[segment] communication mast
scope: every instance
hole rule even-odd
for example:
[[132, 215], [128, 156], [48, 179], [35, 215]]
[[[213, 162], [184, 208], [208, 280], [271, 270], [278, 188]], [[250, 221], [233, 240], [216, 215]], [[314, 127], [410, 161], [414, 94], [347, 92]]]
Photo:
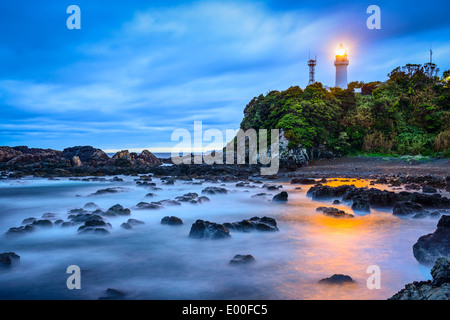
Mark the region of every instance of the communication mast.
[[309, 52], [309, 58], [308, 62], [309, 70], [309, 80], [308, 85], [315, 83], [315, 67], [317, 63], [317, 57], [316, 55], [314, 59], [311, 59], [311, 56]]

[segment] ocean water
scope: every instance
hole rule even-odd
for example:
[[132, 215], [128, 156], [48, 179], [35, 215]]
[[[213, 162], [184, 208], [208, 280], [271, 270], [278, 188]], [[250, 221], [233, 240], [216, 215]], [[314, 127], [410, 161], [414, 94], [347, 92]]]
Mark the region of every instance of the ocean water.
[[[180, 206], [168, 206], [160, 210], [137, 210], [134, 205], [142, 201], [148, 202], [174, 198], [189, 192], [201, 193], [204, 188], [216, 184], [190, 185], [177, 180], [173, 186], [162, 186], [159, 179], [152, 179], [164, 190], [153, 191], [136, 185], [133, 177], [122, 177], [124, 182], [104, 182], [72, 181], [66, 178], [56, 181], [34, 178], [15, 180], [0, 180], [0, 252], [15, 252], [22, 257], [19, 265], [10, 269], [0, 269], [0, 299], [99, 299], [109, 287], [125, 292], [127, 299], [387, 299], [410, 282], [430, 279], [430, 269], [419, 265], [413, 256], [412, 247], [419, 237], [436, 229], [437, 219], [407, 219], [393, 216], [391, 211], [372, 209], [371, 214], [357, 215], [352, 219], [341, 219], [325, 216], [314, 209], [320, 206], [334, 206], [351, 213], [350, 204], [332, 205], [333, 199], [325, 201], [313, 201], [305, 195], [310, 186], [295, 190], [299, 186], [277, 181], [269, 183], [283, 184], [283, 189], [289, 193], [289, 202], [285, 204], [273, 203], [269, 199], [278, 192], [260, 189], [260, 185], [254, 188], [237, 188], [233, 182], [224, 184], [229, 191], [228, 195], [207, 195], [212, 201], [199, 205], [184, 203]], [[3, 235], [9, 228], [20, 226], [23, 219], [30, 217], [38, 218], [47, 213], [55, 213], [60, 218], [66, 221], [68, 210], [82, 207], [89, 202], [94, 202], [104, 210], [118, 203], [131, 210], [131, 217], [107, 218], [112, 225], [111, 235], [106, 236], [77, 234], [77, 227], [44, 229], [19, 237], [7, 237]], [[221, 240], [201, 240], [188, 238], [191, 225], [199, 218], [219, 223], [241, 221], [256, 216], [270, 216], [277, 220], [280, 232], [231, 233], [232, 238]], [[66, 285], [67, 269], [71, 264], [81, 267], [81, 290], [69, 290]], [[357, 282], [353, 285], [335, 286], [319, 284], [319, 280], [335, 274], [348, 274]], [[377, 265], [381, 270], [381, 289], [367, 289], [367, 267]], [[257, 262], [247, 266], [230, 266], [229, 261], [237, 254], [252, 254]], [[160, 220], [166, 216], [178, 216], [185, 223], [178, 227], [161, 225]], [[129, 218], [143, 220], [146, 224], [127, 231], [119, 226]], [[90, 194], [108, 187], [123, 187], [123, 193], [96, 196]], [[332, 185], [347, 183], [366, 186], [370, 181], [359, 180], [350, 182], [333, 181]], [[252, 195], [262, 192], [271, 193], [269, 197], [252, 199]], [[157, 194], [154, 198], [144, 198], [149, 191]]]

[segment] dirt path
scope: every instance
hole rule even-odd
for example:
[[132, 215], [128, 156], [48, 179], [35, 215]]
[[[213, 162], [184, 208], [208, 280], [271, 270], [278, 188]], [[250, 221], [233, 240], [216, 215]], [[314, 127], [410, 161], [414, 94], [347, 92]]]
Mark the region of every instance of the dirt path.
[[403, 175], [420, 176], [431, 175], [443, 177], [450, 176], [450, 159], [436, 159], [424, 161], [415, 161], [411, 163], [404, 160], [392, 159], [386, 160], [382, 158], [370, 157], [346, 157], [337, 159], [313, 161], [307, 166], [300, 168], [289, 174], [295, 176], [326, 177], [367, 178], [372, 175]]

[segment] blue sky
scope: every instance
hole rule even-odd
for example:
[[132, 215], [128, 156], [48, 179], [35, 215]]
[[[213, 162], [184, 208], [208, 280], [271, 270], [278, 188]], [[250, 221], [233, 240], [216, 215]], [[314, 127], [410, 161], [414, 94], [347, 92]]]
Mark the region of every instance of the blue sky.
[[[364, 81], [385, 80], [392, 68], [409, 63], [424, 63], [428, 61], [430, 43], [434, 53], [434, 60], [442, 71], [450, 69], [450, 4], [445, 1], [161, 1], [16, 0], [0, 2], [0, 103], [2, 110], [0, 121], [0, 145], [21, 145], [60, 149], [75, 145], [90, 145], [107, 150], [148, 148], [155, 152], [167, 150], [177, 142], [170, 142], [172, 132], [179, 127], [192, 131], [194, 121], [203, 121], [203, 128], [237, 129], [242, 119], [244, 106], [255, 96], [274, 90], [284, 90], [293, 85], [306, 86], [308, 79], [308, 51], [318, 55], [316, 80], [330, 86], [334, 85], [334, 52], [341, 42], [348, 50], [350, 64], [348, 68], [349, 81]], [[381, 30], [370, 30], [366, 28], [367, 6], [375, 4], [381, 8]], [[73, 3], [81, 7], [81, 30], [67, 30], [67, 7]]]

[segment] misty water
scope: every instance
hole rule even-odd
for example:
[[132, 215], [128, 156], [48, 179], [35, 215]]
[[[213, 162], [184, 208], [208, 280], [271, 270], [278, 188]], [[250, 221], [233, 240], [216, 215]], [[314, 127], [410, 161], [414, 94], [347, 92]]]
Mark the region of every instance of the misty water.
[[[223, 183], [230, 193], [223, 195], [208, 195], [211, 202], [197, 205], [184, 203], [180, 206], [168, 206], [160, 210], [137, 210], [136, 203], [171, 199], [189, 192], [200, 192], [208, 186], [221, 186], [205, 182], [201, 185], [192, 185], [177, 180], [173, 186], [161, 185], [160, 179], [153, 179], [162, 190], [153, 191], [136, 185], [133, 177], [123, 177], [124, 182], [111, 182], [73, 181], [65, 178], [55, 181], [36, 178], [26, 178], [18, 180], [0, 180], [0, 252], [15, 252], [21, 257], [20, 264], [10, 269], [0, 269], [0, 299], [99, 299], [109, 287], [125, 292], [128, 299], [387, 299], [411, 281], [430, 279], [429, 268], [419, 265], [413, 256], [412, 247], [419, 237], [436, 229], [437, 219], [400, 218], [392, 215], [392, 210], [372, 210], [370, 214], [355, 214], [355, 218], [336, 218], [326, 216], [315, 210], [320, 206], [334, 206], [353, 214], [349, 203], [332, 205], [333, 199], [315, 202], [305, 195], [309, 187], [302, 185], [300, 190], [286, 182], [269, 180], [269, 184], [283, 184], [283, 189], [289, 193], [289, 203], [283, 204], [269, 201], [278, 191], [269, 192], [256, 183], [254, 188], [237, 188], [234, 183]], [[77, 235], [77, 226], [64, 228], [57, 226], [17, 237], [8, 237], [3, 235], [9, 228], [20, 226], [23, 219], [31, 217], [39, 218], [46, 213], [56, 213], [59, 219], [67, 220], [67, 210], [83, 207], [87, 202], [94, 202], [104, 210], [118, 203], [131, 210], [131, 216], [106, 219], [113, 225], [110, 235]], [[188, 237], [192, 223], [199, 219], [220, 223], [240, 221], [256, 216], [268, 216], [277, 219], [279, 232], [231, 233], [231, 239], [218, 240], [192, 239]], [[81, 267], [81, 290], [67, 290], [67, 269], [71, 264]], [[353, 285], [335, 286], [319, 284], [319, 280], [335, 274], [347, 274], [357, 282]], [[381, 267], [381, 290], [369, 290], [365, 282], [370, 275], [366, 271], [371, 264]], [[233, 266], [228, 263], [237, 254], [252, 254], [257, 262], [246, 266]], [[177, 216], [183, 220], [183, 226], [160, 225], [161, 219], [166, 216]], [[145, 224], [128, 231], [119, 226], [130, 218], [142, 220]], [[109, 187], [123, 187], [123, 193], [91, 196], [95, 191]], [[347, 183], [366, 187], [370, 181], [357, 180], [348, 182], [334, 181], [331, 185]], [[260, 192], [271, 193], [266, 197], [251, 197]], [[157, 195], [150, 199], [144, 196], [152, 191]], [[374, 186], [383, 189], [387, 186]]]

